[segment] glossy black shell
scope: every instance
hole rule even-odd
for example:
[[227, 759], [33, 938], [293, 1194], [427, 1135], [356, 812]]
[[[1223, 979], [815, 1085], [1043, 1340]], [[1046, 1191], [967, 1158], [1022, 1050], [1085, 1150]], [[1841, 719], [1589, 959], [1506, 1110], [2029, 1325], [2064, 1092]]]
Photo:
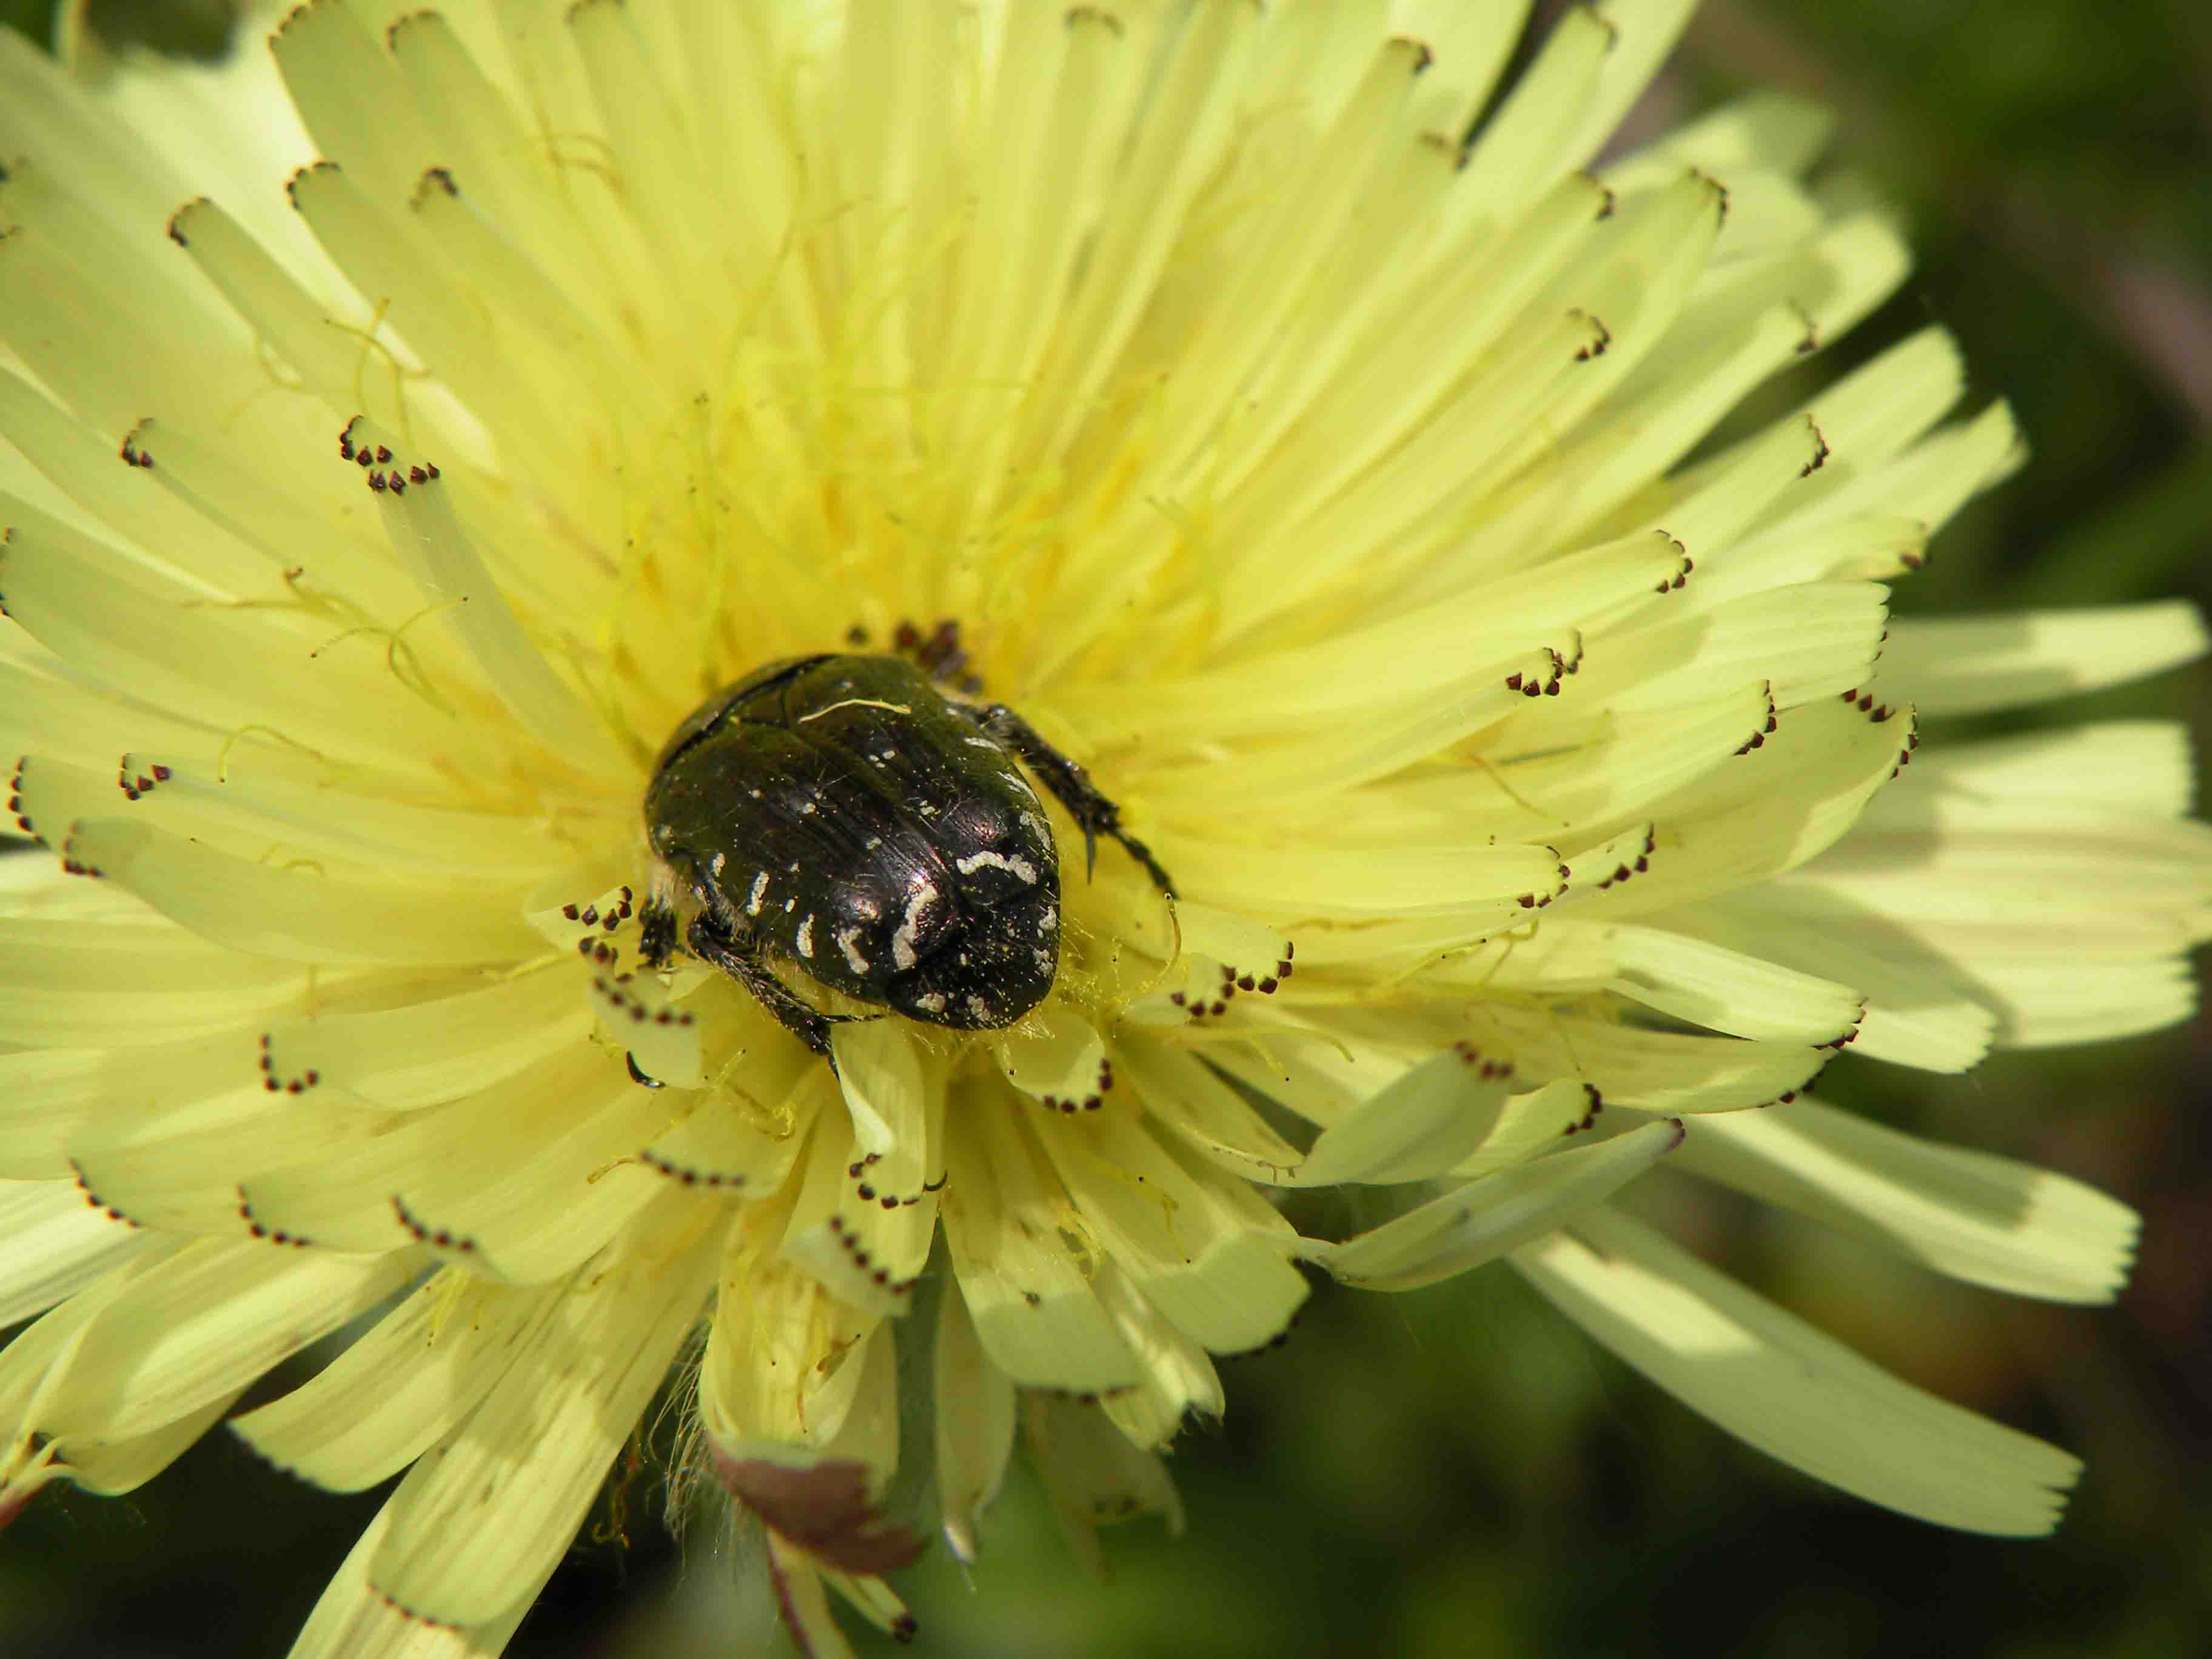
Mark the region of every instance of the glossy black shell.
[[769, 947], [813, 979], [851, 997], [942, 1026], [984, 1030], [1012, 1024], [1044, 999], [1057, 972], [1060, 916], [1057, 851], [1039, 799], [1012, 757], [908, 660], [888, 656], [839, 653], [773, 662], [706, 702], [679, 726], [659, 757], [643, 808], [649, 843], [696, 901], [733, 937]]

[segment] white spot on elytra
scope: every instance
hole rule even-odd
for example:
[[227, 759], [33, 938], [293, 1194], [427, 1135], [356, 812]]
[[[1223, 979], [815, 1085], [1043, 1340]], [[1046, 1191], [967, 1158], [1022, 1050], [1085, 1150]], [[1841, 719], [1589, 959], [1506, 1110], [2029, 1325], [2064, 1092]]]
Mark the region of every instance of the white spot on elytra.
[[946, 998], [941, 992], [932, 992], [914, 998], [915, 1006], [929, 1013], [942, 1014], [946, 1006]]
[[1030, 860], [1018, 854], [1010, 855], [994, 851], [982, 851], [956, 859], [955, 868], [963, 875], [973, 874], [977, 869], [987, 867], [1006, 871], [1024, 884], [1034, 884], [1037, 878], [1037, 869]]
[[980, 995], [970, 994], [966, 1000], [966, 1005], [971, 1017], [981, 1022], [988, 1022], [993, 1016], [994, 1012]]
[[1033, 953], [1035, 963], [1040, 972], [1050, 974], [1055, 964], [1055, 959], [1053, 952], [1038, 947]]
[[710, 871], [713, 877], [717, 880], [720, 878], [726, 860], [726, 853], [717, 851], [710, 862]]
[[921, 879], [910, 888], [901, 924], [891, 942], [895, 967], [902, 972], [915, 968], [917, 959], [915, 944], [924, 914], [939, 897], [938, 890], [933, 883]]
[[748, 916], [757, 916], [760, 912], [769, 878], [765, 870], [756, 873], [744, 908]]
[[801, 957], [811, 959], [813, 953], [813, 935], [814, 916], [811, 912], [800, 924], [796, 937], [796, 948]]
[[801, 816], [811, 816], [818, 811], [818, 804], [817, 799], [810, 798], [802, 803], [799, 810]]
[[795, 911], [795, 896], [785, 901], [782, 908], [787, 915], [791, 914]]
[[864, 850], [872, 852], [879, 848], [883, 844], [883, 838], [879, 836], [869, 836], [864, 843]]
[[856, 927], [839, 930], [834, 936], [853, 972], [864, 975], [869, 969], [871, 964], [855, 945], [861, 931]]
[[1048, 932], [1056, 927], [1059, 919], [1059, 914], [1056, 906], [1047, 906], [1040, 916], [1040, 929]]

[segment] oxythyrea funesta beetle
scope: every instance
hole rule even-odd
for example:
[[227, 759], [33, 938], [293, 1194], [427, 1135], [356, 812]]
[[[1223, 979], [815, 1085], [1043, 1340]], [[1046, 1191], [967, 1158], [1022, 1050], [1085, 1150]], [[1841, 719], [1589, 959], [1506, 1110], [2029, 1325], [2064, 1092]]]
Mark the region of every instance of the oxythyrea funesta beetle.
[[1115, 805], [1009, 708], [949, 700], [919, 666], [897, 656], [825, 653], [772, 662], [708, 700], [682, 723], [659, 754], [643, 805], [647, 841], [670, 876], [641, 916], [645, 960], [658, 966], [681, 940], [693, 954], [730, 974], [803, 1042], [826, 1056], [833, 1017], [810, 1007], [771, 973], [771, 951], [830, 988], [927, 1023], [966, 1030], [1004, 1028], [1038, 1006], [1054, 984], [1059, 955], [1060, 896], [1056, 848], [1039, 799], [1015, 763], [1024, 762], [1083, 829], [1088, 860], [1101, 834], [1117, 839], [1171, 898], [1173, 884], [1144, 845], [1121, 832]]

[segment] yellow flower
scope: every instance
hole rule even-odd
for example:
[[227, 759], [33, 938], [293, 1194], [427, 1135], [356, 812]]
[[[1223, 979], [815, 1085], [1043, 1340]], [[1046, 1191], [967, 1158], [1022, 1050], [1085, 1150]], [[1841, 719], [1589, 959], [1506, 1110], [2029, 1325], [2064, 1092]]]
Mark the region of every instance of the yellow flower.
[[[1212, 1358], [1279, 1338], [1318, 1266], [1352, 1285], [1405, 1289], [1503, 1257], [1600, 1340], [1752, 1443], [1869, 1499], [1954, 1527], [2035, 1534], [2054, 1522], [2073, 1460], [1895, 1382], [1603, 1203], [1662, 1158], [1997, 1289], [2068, 1301], [2108, 1298], [2132, 1248], [2125, 1208], [2061, 1177], [1872, 1127], [1803, 1096], [1833, 1050], [1956, 1071], [1996, 1044], [2081, 1041], [2179, 1018], [2212, 888], [2178, 737], [2129, 725], [1914, 755], [1915, 717], [2048, 697], [2172, 665], [2204, 643], [2185, 606], [1885, 629], [1887, 593], [1943, 520], [2020, 457], [2002, 405], [1947, 426], [1962, 374], [1940, 331], [1914, 337], [1732, 447], [1698, 445], [1746, 392], [1863, 317], [1906, 269], [1893, 228], [1800, 183], [1822, 124], [1796, 105], [1755, 98], [1585, 173], [1682, 21], [1665, 3], [1571, 12], [1469, 142], [1519, 27], [1507, 8], [1201, 5], [459, 5], [399, 17], [323, 0], [220, 72], [126, 67], [95, 97], [0, 35], [0, 737], [19, 827], [49, 850], [9, 861], [0, 945], [0, 1318], [50, 1310], [0, 1353], [5, 1515], [56, 1479], [117, 1492], [149, 1480], [274, 1365], [337, 1331], [353, 1340], [308, 1381], [227, 1425], [272, 1462], [341, 1491], [409, 1472], [318, 1607], [299, 1654], [494, 1652], [562, 1556], [648, 1399], [684, 1357], [704, 1468], [763, 1522], [781, 1609], [806, 1643], [837, 1650], [824, 1586], [901, 1634], [913, 1623], [882, 1577], [920, 1547], [885, 1492], [931, 1468], [949, 1543], [967, 1558], [1019, 1430], [1085, 1551], [1098, 1521], [1177, 1510], [1159, 1450], [1224, 1399]], [[834, 1068], [716, 966], [643, 948], [649, 906], [702, 883], [706, 848], [649, 846], [641, 803], [669, 734], [717, 690], [783, 657], [903, 650], [956, 702], [1008, 706], [1087, 774], [1175, 884], [1175, 899], [1028, 747], [1060, 851], [1050, 994], [1013, 1023], [961, 1030], [835, 994], [812, 974], [811, 909], [871, 867], [841, 818], [803, 865], [728, 888], [727, 928], [787, 879], [787, 947], [760, 957], [828, 1026]], [[1349, 1182], [1385, 1188], [1396, 1218], [1341, 1241], [1302, 1236], [1270, 1193]], [[911, 836], [957, 862], [923, 799], [876, 791]], [[821, 785], [868, 789], [860, 751], [817, 746]]]

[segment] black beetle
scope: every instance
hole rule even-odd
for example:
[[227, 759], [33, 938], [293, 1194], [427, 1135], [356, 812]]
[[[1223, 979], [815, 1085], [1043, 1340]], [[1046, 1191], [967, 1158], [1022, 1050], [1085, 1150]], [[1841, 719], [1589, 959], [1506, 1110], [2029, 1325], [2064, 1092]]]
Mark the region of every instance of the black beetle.
[[694, 955], [732, 975], [809, 1047], [827, 1056], [833, 1017], [809, 1006], [774, 975], [766, 961], [771, 951], [830, 988], [929, 1024], [968, 1030], [1005, 1028], [1042, 1001], [1056, 976], [1060, 917], [1057, 851], [1041, 804], [1015, 760], [1026, 763], [1084, 830], [1087, 861], [1101, 833], [1118, 840], [1171, 898], [1172, 883], [1142, 843], [1122, 833], [1115, 805], [1009, 708], [948, 699], [918, 665], [897, 656], [823, 653], [771, 662], [700, 705], [678, 728], [659, 755], [643, 804], [647, 841], [668, 873], [641, 916], [645, 960], [659, 966], [682, 940]]

